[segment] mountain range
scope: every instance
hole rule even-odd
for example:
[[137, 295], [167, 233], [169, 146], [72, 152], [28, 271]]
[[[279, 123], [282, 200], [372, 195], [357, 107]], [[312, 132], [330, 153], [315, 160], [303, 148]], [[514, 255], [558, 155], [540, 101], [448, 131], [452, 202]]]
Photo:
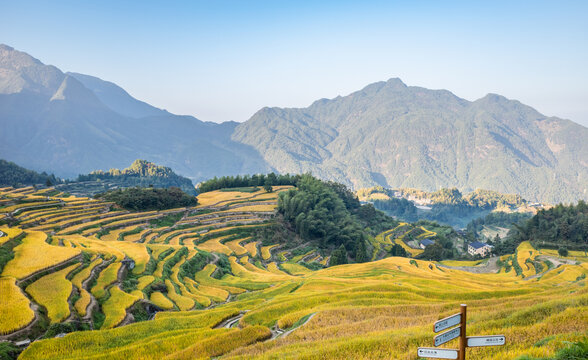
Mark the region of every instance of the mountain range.
[[341, 182], [355, 188], [378, 185], [386, 187], [412, 187], [427, 190], [454, 187], [466, 192], [479, 188], [519, 194], [530, 200], [557, 202], [588, 198], [588, 129], [571, 121], [543, 115], [520, 102], [492, 94], [472, 102], [460, 98], [446, 90], [432, 90], [406, 85], [398, 79], [375, 83], [346, 96], [319, 100], [306, 108], [263, 108], [244, 123], [228, 122], [219, 124], [201, 121], [191, 116], [175, 115], [135, 99], [119, 86], [88, 75], [67, 73], [5, 45], [0, 45], [0, 121], [5, 135], [0, 143], [0, 157], [39, 171], [53, 172], [60, 177], [70, 177], [97, 169], [120, 168], [140, 157], [169, 167], [196, 182], [215, 176], [273, 171], [295, 173], [311, 171], [317, 177]]

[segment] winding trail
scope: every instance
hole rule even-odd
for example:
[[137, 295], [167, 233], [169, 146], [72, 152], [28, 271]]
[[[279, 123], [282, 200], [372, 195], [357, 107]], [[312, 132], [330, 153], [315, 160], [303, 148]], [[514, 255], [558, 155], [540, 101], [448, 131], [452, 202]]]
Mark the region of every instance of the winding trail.
[[486, 263], [482, 265], [472, 266], [451, 266], [445, 265], [438, 263], [437, 266], [445, 268], [464, 271], [472, 273], [480, 274], [485, 273], [496, 273], [499, 271], [499, 267], [497, 266], [497, 262], [499, 259], [499, 257], [493, 257], [488, 259]]
[[312, 313], [303, 323], [286, 331], [287, 330], [280, 329], [276, 324], [275, 329], [270, 329], [272, 333], [272, 337], [268, 340], [270, 340], [278, 338], [283, 338], [289, 335], [296, 330], [308, 323], [317, 313]]
[[238, 324], [240, 320], [249, 310], [243, 310], [237, 315], [229, 318], [221, 322], [212, 328], [214, 329], [229, 328], [233, 328], [236, 324], [238, 327]]

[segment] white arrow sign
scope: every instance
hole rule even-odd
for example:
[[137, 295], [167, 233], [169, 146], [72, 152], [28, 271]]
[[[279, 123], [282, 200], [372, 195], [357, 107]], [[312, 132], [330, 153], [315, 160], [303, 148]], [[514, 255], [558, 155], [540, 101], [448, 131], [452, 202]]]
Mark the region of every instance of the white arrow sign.
[[444, 332], [434, 337], [434, 346], [436, 347], [441, 345], [447, 342], [460, 336], [461, 332], [461, 329], [462, 328], [458, 327]]
[[467, 338], [467, 346], [470, 347], [493, 346], [505, 345], [505, 336], [501, 335], [491, 335], [489, 336], [473, 336]]
[[451, 359], [458, 359], [458, 351], [453, 349], [446, 349], [426, 348], [418, 348], [418, 357], [428, 358]]
[[436, 333], [454, 326], [461, 323], [461, 314], [456, 314], [451, 316], [450, 316], [440, 320], [434, 323], [434, 332]]

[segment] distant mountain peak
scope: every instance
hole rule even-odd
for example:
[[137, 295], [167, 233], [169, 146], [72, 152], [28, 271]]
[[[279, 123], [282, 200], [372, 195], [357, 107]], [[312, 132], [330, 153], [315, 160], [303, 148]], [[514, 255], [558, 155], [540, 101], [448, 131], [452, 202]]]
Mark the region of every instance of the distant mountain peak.
[[96, 107], [97, 106], [104, 106], [95, 95], [83, 85], [73, 77], [66, 75], [60, 86], [50, 99], [50, 102], [59, 101], [69, 101], [77, 103], [79, 105]]
[[390, 78], [390, 79], [386, 81], [386, 86], [390, 87], [399, 88], [397, 89], [407, 88], [407, 86], [400, 78], [396, 77], [397, 78]]
[[482, 98], [479, 100], [484, 100], [490, 102], [497, 102], [495, 103], [501, 102], [505, 102], [512, 101], [507, 98], [501, 95], [493, 93], [489, 93]]
[[53, 66], [45, 65], [35, 58], [24, 52], [18, 51], [11, 47], [0, 43], [0, 94], [10, 94], [19, 93], [25, 91], [44, 94], [48, 96], [52, 95], [59, 86], [63, 79], [64, 75], [60, 70]]
[[137, 118], [153, 116], [166, 116], [170, 114], [167, 111], [156, 108], [131, 96], [127, 91], [113, 83], [93, 76], [77, 73], [68, 72], [67, 75], [73, 77], [96, 95], [101, 102], [112, 110], [122, 115]]

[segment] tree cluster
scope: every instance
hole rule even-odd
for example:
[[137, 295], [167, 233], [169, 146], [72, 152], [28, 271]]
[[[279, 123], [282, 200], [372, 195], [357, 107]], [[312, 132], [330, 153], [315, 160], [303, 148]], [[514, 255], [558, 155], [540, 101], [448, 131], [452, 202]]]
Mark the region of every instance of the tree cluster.
[[168, 188], [145, 188], [135, 187], [133, 188], [119, 189], [96, 195], [95, 198], [99, 198], [104, 200], [113, 202], [125, 209], [135, 211], [162, 210], [181, 207], [193, 206], [197, 205], [197, 201], [196, 197], [188, 195], [178, 188], [174, 187]]
[[127, 168], [122, 170], [114, 168], [108, 171], [96, 170], [87, 175], [78, 175], [78, 181], [90, 181], [100, 179], [112, 178], [121, 176], [160, 177], [169, 177], [175, 175], [172, 169], [164, 166], [160, 166], [145, 160], [137, 159]]
[[557, 249], [562, 248], [573, 250], [581, 250], [588, 251], [588, 206], [585, 201], [580, 200], [577, 205], [567, 205], [560, 204], [552, 208], [539, 210], [535, 215], [521, 224], [514, 224], [509, 233], [505, 241], [495, 246], [495, 251], [499, 254], [513, 252], [520, 243], [524, 241], [531, 241], [536, 247]]
[[297, 188], [281, 193], [278, 200], [278, 210], [285, 220], [292, 225], [295, 231], [303, 240], [316, 242], [321, 249], [333, 249], [330, 265], [347, 263], [349, 258], [357, 262], [364, 262], [368, 260], [366, 241], [370, 231], [377, 231], [370, 228], [385, 227], [397, 223], [392, 219], [387, 217], [382, 213], [377, 211], [371, 206], [361, 206], [356, 196], [343, 185], [332, 182], [324, 182], [306, 174], [301, 177], [297, 184]]
[[272, 186], [282, 186], [287, 185], [296, 186], [296, 184], [300, 179], [302, 175], [292, 175], [288, 174], [282, 175], [277, 175], [273, 172], [268, 174], [264, 174], [244, 175], [216, 177], [200, 183], [198, 187], [199, 192], [202, 193], [227, 188], [252, 187], [263, 186], [266, 191], [270, 192]]
[[135, 160], [130, 167], [122, 170], [118, 169], [111, 169], [107, 171], [98, 170], [86, 175], [79, 175], [75, 182], [104, 181], [112, 181], [121, 187], [151, 187], [162, 188], [177, 187], [190, 194], [196, 195], [195, 189], [191, 180], [182, 176], [175, 174], [171, 168], [157, 165], [145, 160]]

